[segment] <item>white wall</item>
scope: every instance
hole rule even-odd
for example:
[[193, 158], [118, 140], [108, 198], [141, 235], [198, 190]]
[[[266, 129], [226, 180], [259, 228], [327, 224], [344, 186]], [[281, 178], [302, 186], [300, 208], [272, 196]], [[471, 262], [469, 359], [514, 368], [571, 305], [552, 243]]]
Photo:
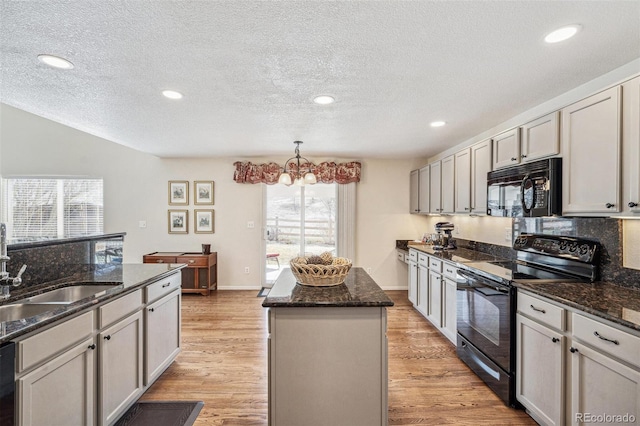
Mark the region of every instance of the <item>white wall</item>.
[[[261, 249], [262, 185], [236, 184], [233, 180], [234, 158], [179, 159], [163, 159], [131, 149], [5, 105], [0, 105], [0, 148], [3, 154], [0, 160], [0, 170], [3, 177], [23, 175], [103, 177], [104, 181], [105, 232], [126, 232], [124, 262], [141, 263], [143, 254], [155, 251], [200, 251], [202, 243], [210, 243], [218, 255], [220, 288], [259, 288], [261, 282], [260, 271], [264, 257]], [[421, 234], [423, 227], [416, 225], [424, 219], [408, 215], [409, 191], [408, 178], [410, 170], [426, 159], [385, 161], [363, 159], [363, 180], [357, 187], [358, 206], [355, 265], [372, 268], [372, 275], [383, 287], [392, 288], [406, 286], [406, 266], [395, 260], [395, 239], [414, 238]], [[190, 234], [185, 235], [167, 234], [167, 209], [182, 207], [168, 206], [168, 180], [190, 180], [190, 199], [193, 200], [193, 180], [215, 180], [215, 234], [194, 234], [192, 225], [194, 204], [189, 205]], [[143, 230], [137, 226], [142, 219], [148, 223]], [[247, 221], [255, 222], [256, 228], [247, 229]], [[244, 274], [244, 266], [249, 266], [251, 274]], [[262, 162], [268, 159], [241, 159]]]

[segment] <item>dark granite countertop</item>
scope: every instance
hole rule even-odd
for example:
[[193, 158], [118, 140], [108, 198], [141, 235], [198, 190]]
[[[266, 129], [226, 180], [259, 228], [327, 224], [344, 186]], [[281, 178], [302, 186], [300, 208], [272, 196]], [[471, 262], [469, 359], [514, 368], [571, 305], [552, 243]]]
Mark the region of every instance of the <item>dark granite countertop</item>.
[[542, 283], [528, 282], [513, 284], [518, 288], [537, 294], [576, 309], [630, 328], [640, 331], [640, 290], [622, 286], [607, 282], [582, 283], [578, 282], [556, 283]]
[[305, 286], [297, 283], [290, 269], [284, 269], [276, 281], [262, 305], [264, 307], [384, 307], [391, 306], [395, 304], [366, 272], [362, 267], [352, 267], [344, 283], [336, 286], [324, 287]]
[[409, 242], [408, 247], [428, 254], [439, 259], [459, 263], [482, 261], [488, 261], [505, 260], [505, 259], [489, 254], [464, 248], [459, 248], [452, 250], [434, 250], [432, 245], [419, 242]]
[[114, 284], [113, 288], [70, 304], [62, 305], [52, 305], [52, 310], [35, 316], [20, 320], [0, 322], [0, 344], [32, 331], [63, 318], [94, 306], [105, 301], [121, 296], [151, 282], [165, 277], [186, 266], [185, 264], [123, 264], [119, 265], [97, 265], [91, 269], [64, 279], [31, 287], [18, 287], [12, 290], [10, 299], [0, 302], [0, 307], [47, 291], [80, 283], [87, 285], [95, 284], [99, 285], [107, 283]]

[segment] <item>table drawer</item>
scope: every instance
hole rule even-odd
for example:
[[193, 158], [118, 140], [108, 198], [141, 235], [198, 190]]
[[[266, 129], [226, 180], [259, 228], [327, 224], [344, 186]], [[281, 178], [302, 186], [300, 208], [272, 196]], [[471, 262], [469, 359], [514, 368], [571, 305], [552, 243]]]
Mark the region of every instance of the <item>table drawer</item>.
[[146, 292], [146, 298], [147, 304], [169, 293], [175, 289], [180, 288], [181, 282], [181, 273], [176, 273], [171, 276], [158, 281], [147, 286], [145, 290]]
[[142, 306], [142, 290], [136, 290], [136, 291], [113, 301], [102, 306], [99, 309], [100, 328], [103, 328], [120, 319], [134, 312]]
[[178, 256], [176, 259], [176, 263], [185, 263], [189, 266], [196, 267], [204, 267], [208, 266], [208, 261], [207, 257], [199, 256]]
[[145, 255], [144, 257], [143, 255], [143, 263], [178, 263], [175, 256], [149, 256]]
[[442, 272], [445, 277], [451, 279], [452, 281], [456, 281], [457, 269], [457, 267], [452, 264], [447, 262], [443, 262], [443, 264], [442, 268], [443, 268]]
[[428, 268], [429, 264], [429, 258], [426, 254], [422, 253], [418, 253], [418, 264], [426, 268]]
[[566, 325], [566, 313], [565, 309], [533, 296], [518, 291], [517, 306], [519, 312], [544, 324], [564, 332]]
[[441, 260], [431, 257], [429, 259], [429, 269], [435, 272], [442, 273], [442, 266], [443, 262]]
[[640, 367], [640, 360], [638, 354], [640, 354], [640, 338], [631, 334], [576, 313], [574, 313], [572, 318], [573, 332], [573, 336], [577, 339], [597, 349], [612, 355], [621, 360], [631, 363], [636, 367]]

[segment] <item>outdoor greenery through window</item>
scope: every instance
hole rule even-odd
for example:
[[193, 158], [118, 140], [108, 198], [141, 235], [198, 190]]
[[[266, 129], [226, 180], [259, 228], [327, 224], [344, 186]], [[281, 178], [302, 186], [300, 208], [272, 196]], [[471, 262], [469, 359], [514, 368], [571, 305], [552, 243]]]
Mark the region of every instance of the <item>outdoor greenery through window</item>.
[[49, 178], [9, 178], [3, 180], [3, 221], [7, 223], [9, 238], [14, 241], [30, 241], [76, 237], [103, 233], [103, 179]]

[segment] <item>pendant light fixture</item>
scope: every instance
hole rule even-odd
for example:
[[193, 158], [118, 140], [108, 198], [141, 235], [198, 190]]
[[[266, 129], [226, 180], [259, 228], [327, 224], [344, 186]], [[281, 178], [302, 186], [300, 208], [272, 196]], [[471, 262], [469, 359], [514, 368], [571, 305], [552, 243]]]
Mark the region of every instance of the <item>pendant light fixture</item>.
[[[311, 171], [311, 162], [300, 155], [299, 146], [304, 142], [300, 141], [293, 141], [296, 145], [295, 152], [296, 155], [286, 161], [282, 172], [279, 178], [278, 182], [287, 185], [292, 185], [291, 174], [295, 175], [293, 183], [299, 186], [302, 186], [306, 184], [315, 184], [317, 181], [315, 174]], [[293, 170], [289, 168], [289, 164], [292, 160], [296, 160], [297, 168]], [[301, 168], [301, 158], [307, 164], [307, 168]]]

